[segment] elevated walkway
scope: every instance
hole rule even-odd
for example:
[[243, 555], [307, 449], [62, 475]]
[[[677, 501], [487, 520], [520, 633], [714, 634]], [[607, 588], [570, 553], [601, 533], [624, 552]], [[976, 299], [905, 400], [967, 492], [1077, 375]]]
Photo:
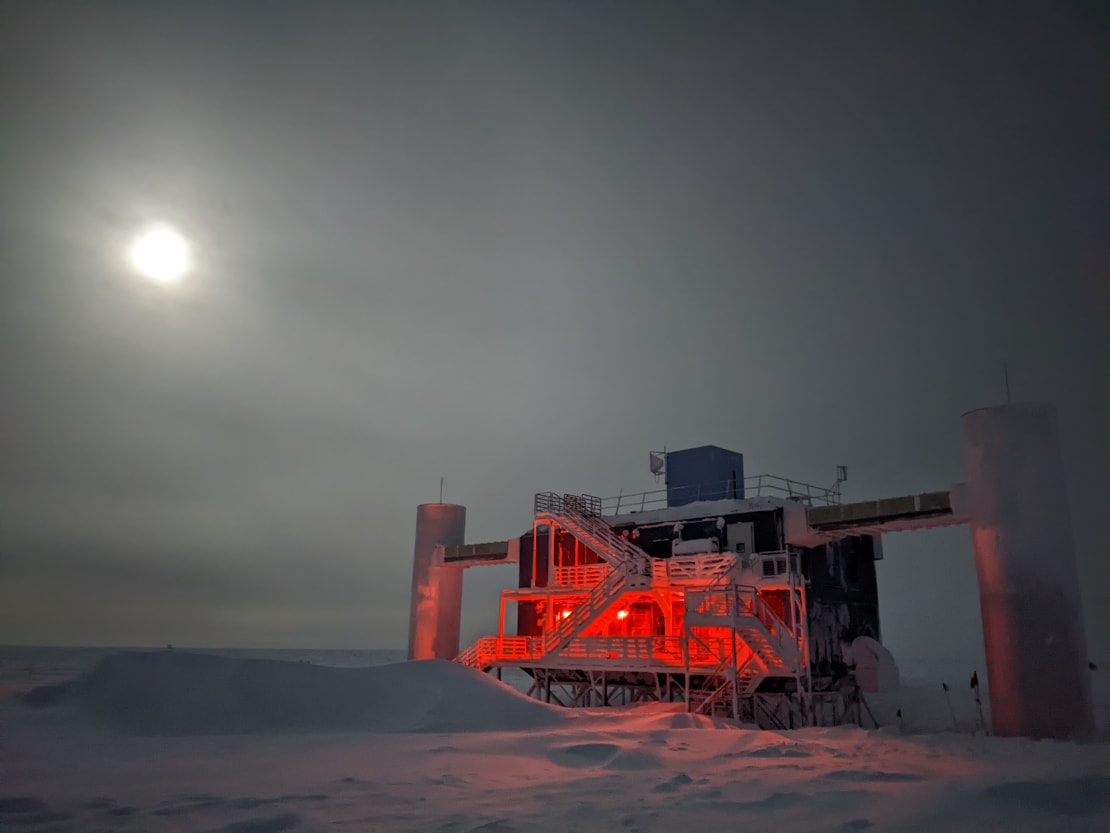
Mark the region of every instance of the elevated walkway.
[[519, 538], [505, 541], [447, 546], [438, 545], [435, 549], [436, 564], [447, 567], [465, 568], [475, 566], [519, 563]]
[[970, 517], [959, 505], [958, 491], [955, 500], [951, 491], [939, 491], [870, 501], [806, 508], [807, 531], [789, 538], [789, 544], [810, 547], [853, 535], [880, 534], [966, 524]]
[[712, 640], [706, 645], [698, 642], [688, 646], [683, 636], [649, 637], [611, 637], [597, 636], [575, 637], [555, 651], [545, 651], [543, 637], [499, 636], [486, 636], [478, 639], [458, 656], [455, 661], [486, 672], [497, 667], [586, 669], [599, 671], [665, 673], [685, 672], [688, 656], [690, 673], [706, 675], [718, 673], [722, 654], [728, 647], [726, 639]]
[[[745, 480], [745, 499], [768, 497], [783, 499], [804, 508], [805, 524], [787, 532], [787, 543], [793, 546], [812, 547], [850, 536], [898, 532], [967, 524], [970, 516], [960, 504], [959, 485], [950, 490], [843, 504], [837, 503], [839, 492], [768, 475], [759, 475]], [[604, 516], [660, 509], [666, 500], [666, 490], [660, 490], [612, 498], [542, 493], [536, 496], [536, 520], [541, 523], [553, 523], [566, 530], [633, 580], [651, 575], [652, 570], [644, 552], [612, 531]], [[463, 567], [519, 563], [519, 539], [436, 548], [438, 563], [445, 567]], [[677, 580], [680, 558], [672, 558], [668, 567]]]

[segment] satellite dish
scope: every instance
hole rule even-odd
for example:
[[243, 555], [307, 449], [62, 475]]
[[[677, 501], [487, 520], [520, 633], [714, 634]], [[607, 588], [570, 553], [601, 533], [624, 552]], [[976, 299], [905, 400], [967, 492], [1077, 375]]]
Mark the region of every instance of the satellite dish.
[[657, 477], [664, 472], [666, 460], [665, 452], [649, 452], [649, 465], [651, 473]]

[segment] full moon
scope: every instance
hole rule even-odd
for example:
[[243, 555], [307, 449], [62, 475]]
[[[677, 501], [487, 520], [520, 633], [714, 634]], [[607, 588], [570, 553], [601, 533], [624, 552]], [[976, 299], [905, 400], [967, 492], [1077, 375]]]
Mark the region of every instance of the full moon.
[[165, 286], [179, 284], [187, 275], [192, 267], [190, 247], [186, 238], [172, 226], [161, 224], [148, 227], [140, 231], [132, 240], [128, 249], [128, 259], [132, 268], [140, 275], [152, 282]]

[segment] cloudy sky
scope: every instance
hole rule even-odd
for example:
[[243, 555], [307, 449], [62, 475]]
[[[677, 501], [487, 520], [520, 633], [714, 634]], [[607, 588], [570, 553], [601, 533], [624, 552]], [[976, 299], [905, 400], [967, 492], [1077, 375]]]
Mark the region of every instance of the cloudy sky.
[[[1104, 530], [1110, 492], [1110, 20], [1105, 4], [907, 4], [411, 2], [336, 3], [6, 2], [0, 13], [0, 642], [38, 644], [404, 647], [416, 505], [438, 497], [468, 506], [468, 541], [499, 540], [529, 528], [534, 491], [626, 492], [653, 488], [647, 451], [712, 443], [745, 452], [748, 468], [829, 484], [839, 463], [850, 467], [846, 498], [865, 499], [947, 487], [964, 476], [961, 413], [1005, 400], [1002, 360], [1009, 362], [1013, 398], [1057, 404], [1092, 653], [1110, 653], [1110, 561]], [[967, 529], [891, 535], [879, 570], [886, 641], [897, 653], [930, 656], [979, 651], [978, 598]], [[150, 220], [172, 221], [192, 239], [198, 268], [173, 291], [136, 279], [122, 256], [133, 230]], [[515, 578], [502, 568], [468, 572], [464, 639], [496, 627], [496, 592]]]

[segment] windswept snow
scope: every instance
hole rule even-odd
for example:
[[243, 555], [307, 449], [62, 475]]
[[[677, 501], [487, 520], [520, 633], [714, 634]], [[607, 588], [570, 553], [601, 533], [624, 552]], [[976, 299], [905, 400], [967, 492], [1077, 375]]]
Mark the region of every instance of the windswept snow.
[[[495, 680], [448, 663], [425, 662], [350, 669], [161, 652], [111, 657], [68, 685], [40, 690], [29, 698], [37, 708], [13, 696], [0, 702], [5, 735], [0, 751], [0, 831], [162, 831], [244, 833], [335, 829], [357, 831], [725, 831], [1087, 831], [1110, 831], [1110, 745], [1000, 739], [967, 733], [902, 734], [896, 725], [873, 732], [847, 727], [776, 732], [752, 730], [657, 704], [618, 710], [568, 711], [534, 702]], [[918, 697], [917, 709], [945, 714], [948, 710], [938, 685], [931, 704]]]
[[566, 711], [532, 700], [486, 675], [457, 664], [435, 660], [365, 668], [338, 668], [270, 660], [232, 658], [175, 651], [122, 653], [102, 660], [92, 671], [72, 681], [34, 690], [23, 698], [29, 705], [73, 704], [117, 730], [138, 734], [163, 735], [215, 734], [296, 731], [459, 732], [542, 728], [565, 720]]

